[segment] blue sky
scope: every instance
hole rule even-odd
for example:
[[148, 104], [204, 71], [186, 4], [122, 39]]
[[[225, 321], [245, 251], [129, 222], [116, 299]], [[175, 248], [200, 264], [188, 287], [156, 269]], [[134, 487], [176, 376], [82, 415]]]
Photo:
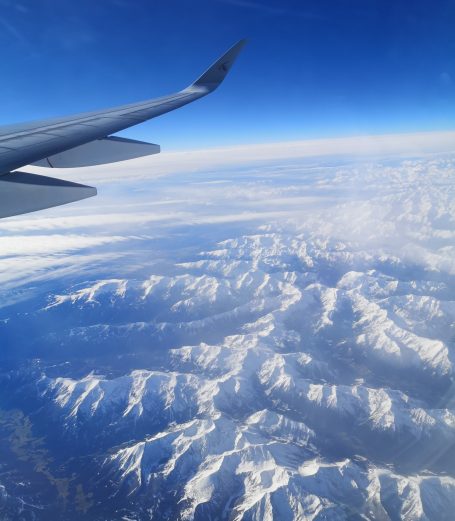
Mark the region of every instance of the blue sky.
[[215, 58], [239, 38], [247, 37], [249, 41], [227, 81], [216, 93], [189, 106], [123, 133], [128, 136], [160, 143], [165, 150], [222, 145], [294, 140], [321, 137], [455, 129], [455, 2], [447, 0], [321, 0], [315, 1], [203, 0], [135, 1], [113, 0], [0, 0], [0, 45], [3, 71], [0, 92], [2, 103], [0, 123], [38, 119], [111, 106], [173, 92], [187, 85]]

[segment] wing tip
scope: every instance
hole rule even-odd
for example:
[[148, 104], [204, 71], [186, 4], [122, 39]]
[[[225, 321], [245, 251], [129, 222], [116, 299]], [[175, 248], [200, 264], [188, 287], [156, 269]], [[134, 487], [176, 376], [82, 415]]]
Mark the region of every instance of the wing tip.
[[237, 57], [248, 40], [244, 38], [238, 41], [232, 46], [216, 61], [190, 86], [193, 87], [202, 87], [211, 91], [217, 88], [222, 82], [230, 70]]

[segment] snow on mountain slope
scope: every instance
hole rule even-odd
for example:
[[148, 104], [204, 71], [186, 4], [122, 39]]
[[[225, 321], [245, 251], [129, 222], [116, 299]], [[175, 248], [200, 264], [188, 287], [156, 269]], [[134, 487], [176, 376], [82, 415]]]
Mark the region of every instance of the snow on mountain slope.
[[[262, 203], [274, 208], [289, 204], [292, 211], [283, 218], [235, 228], [167, 262], [133, 272], [109, 266], [103, 277], [85, 275], [42, 299], [31, 314], [8, 317], [8, 328], [23, 329], [28, 319], [54, 325], [32, 339], [30, 352], [44, 356], [33, 367], [31, 382], [38, 413], [46, 415], [62, 453], [66, 447], [77, 447], [89, 476], [85, 482], [94, 498], [108, 497], [120, 517], [136, 519], [329, 520], [450, 520], [455, 506], [455, 419], [454, 396], [455, 344], [455, 208], [454, 159], [431, 159], [336, 167], [328, 173], [320, 168], [297, 182], [289, 173], [282, 185], [264, 181], [259, 194], [270, 197], [265, 203], [250, 192], [241, 203], [247, 208]], [[308, 192], [324, 201], [308, 210], [299, 208]], [[210, 188], [220, 202], [227, 188]]]
[[[77, 431], [88, 424], [114, 423], [128, 433], [104, 460], [101, 481], [115, 483], [118, 493], [143, 497], [151, 512], [160, 512], [163, 504], [169, 505], [169, 515], [188, 519], [209, 517], [232, 508], [232, 519], [277, 518], [313, 519], [319, 516], [346, 520], [354, 512], [375, 519], [389, 519], [389, 512], [400, 510], [406, 519], [435, 519], [435, 504], [450, 508], [454, 486], [455, 413], [435, 400], [431, 390], [449, 389], [453, 374], [451, 334], [455, 309], [452, 301], [442, 299], [448, 288], [425, 280], [401, 280], [378, 269], [378, 259], [371, 259], [363, 272], [357, 270], [357, 252], [349, 251], [347, 244], [324, 242], [306, 239], [300, 231], [294, 236], [268, 232], [222, 242], [217, 249], [202, 253], [200, 260], [178, 264], [179, 274], [172, 276], [152, 276], [145, 281], [104, 281], [56, 298], [46, 311], [51, 312], [68, 302], [81, 306], [81, 312], [100, 298], [115, 308], [145, 309], [152, 300], [161, 302], [160, 309], [141, 325], [141, 332], [161, 328], [197, 328], [200, 338], [220, 321], [226, 331], [220, 341], [169, 348], [164, 371], [137, 370], [115, 379], [90, 375], [81, 380], [44, 377], [39, 385], [67, 427]], [[129, 336], [135, 326], [118, 322], [81, 328], [90, 339], [93, 328], [106, 327], [106, 339], [127, 327]], [[151, 435], [129, 441], [140, 423]], [[443, 472], [454, 477], [429, 477], [428, 472]], [[334, 276], [341, 254], [344, 270]], [[419, 380], [429, 387], [422, 391], [415, 388]], [[150, 496], [151, 490], [160, 491], [158, 496]]]

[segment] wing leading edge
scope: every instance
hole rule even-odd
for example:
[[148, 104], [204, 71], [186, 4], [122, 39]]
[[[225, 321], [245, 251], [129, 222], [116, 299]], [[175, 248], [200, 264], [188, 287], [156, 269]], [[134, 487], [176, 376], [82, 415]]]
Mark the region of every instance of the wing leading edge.
[[[70, 182], [67, 186], [59, 185], [57, 189], [44, 175], [42, 184], [36, 180], [41, 176], [26, 174], [10, 172], [29, 164], [51, 167], [70, 167], [94, 165], [129, 159], [159, 152], [159, 146], [118, 137], [112, 134], [176, 109], [207, 95], [218, 87], [224, 79], [242, 48], [246, 40], [241, 40], [232, 47], [192, 84], [183, 90], [171, 95], [136, 103], [99, 111], [79, 114], [68, 117], [0, 128], [0, 217], [20, 214], [63, 204], [95, 195], [96, 189]], [[5, 192], [8, 188], [8, 205], [1, 192]], [[22, 204], [26, 193], [29, 202]], [[29, 203], [36, 196], [36, 204]]]

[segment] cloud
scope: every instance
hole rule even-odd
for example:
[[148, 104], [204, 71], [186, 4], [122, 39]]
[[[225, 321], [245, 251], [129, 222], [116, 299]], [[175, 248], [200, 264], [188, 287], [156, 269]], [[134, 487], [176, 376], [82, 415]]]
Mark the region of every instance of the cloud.
[[254, 10], [266, 15], [273, 16], [282, 16], [286, 15], [297, 16], [309, 19], [324, 19], [324, 17], [318, 14], [305, 10], [297, 9], [293, 9], [286, 7], [279, 7], [265, 4], [264, 2], [256, 2], [249, 0], [218, 0], [219, 2], [236, 7], [244, 8], [250, 10]]
[[108, 243], [117, 242], [125, 238], [118, 236], [92, 236], [73, 234], [29, 235], [24, 235], [6, 236], [0, 237], [0, 259], [8, 259], [14, 256], [24, 256], [44, 254], [48, 255], [61, 254], [61, 252], [79, 250]]
[[[243, 166], [268, 162], [332, 156], [356, 158], [372, 157], [421, 155], [452, 152], [454, 148], [455, 131], [437, 132], [367, 136], [360, 136], [260, 144], [253, 144], [197, 150], [169, 152], [138, 159], [94, 167], [73, 169], [53, 169], [52, 174], [62, 178], [101, 185], [115, 180], [120, 181], [135, 179], [158, 179], [172, 174], [202, 172], [234, 166]], [[48, 169], [34, 167], [27, 167], [27, 171], [48, 174]]]
[[17, 28], [11, 23], [3, 17], [0, 17], [0, 25], [9, 37], [15, 39], [17, 42], [25, 47], [31, 48], [30, 42], [28, 40], [25, 36], [24, 33]]
[[[92, 213], [84, 215], [70, 215], [64, 216], [27, 218], [0, 222], [0, 230], [11, 232], [19, 232], [23, 231], [30, 232], [36, 231], [71, 230], [82, 227], [90, 230], [96, 228], [101, 229], [114, 226], [130, 226], [134, 224], [146, 224], [155, 222], [178, 221], [185, 221], [188, 215], [184, 212], [162, 213], [157, 213], [133, 212], [130, 205], [124, 212], [108, 213]], [[11, 239], [4, 237], [8, 243]], [[136, 203], [135, 208], [139, 206]]]
[[[103, 267], [102, 255], [122, 254], [126, 243], [182, 234], [192, 238], [199, 230], [211, 228], [215, 234], [237, 227], [286, 227], [354, 243], [371, 252], [384, 251], [438, 272], [455, 273], [454, 229], [455, 211], [452, 182], [455, 163], [452, 155], [443, 152], [453, 148], [455, 132], [331, 139], [232, 147], [219, 149], [174, 152], [102, 167], [68, 170], [53, 170], [51, 175], [99, 185], [99, 197], [42, 212], [0, 220], [0, 264], [3, 283], [25, 285], [38, 278], [53, 277], [57, 266], [60, 274], [77, 270], [76, 256], [85, 257], [88, 265], [97, 254], [97, 267]], [[138, 253], [138, 265], [147, 261]], [[421, 156], [411, 161], [407, 156]], [[434, 216], [439, 215], [436, 226]]]
[[[99, 265], [119, 256], [119, 250], [112, 252], [107, 247], [128, 239], [127, 237], [106, 235], [104, 236], [72, 234], [42, 234], [36, 235], [24, 233], [20, 235], [0, 237], [0, 308], [22, 299], [29, 298], [31, 292], [36, 291], [35, 285], [39, 282], [60, 279], [71, 274], [80, 274], [90, 267]], [[25, 288], [26, 292], [18, 292], [19, 288]]]
[[445, 87], [450, 87], [452, 84], [452, 79], [451, 75], [447, 72], [442, 72], [439, 77], [440, 83]]

